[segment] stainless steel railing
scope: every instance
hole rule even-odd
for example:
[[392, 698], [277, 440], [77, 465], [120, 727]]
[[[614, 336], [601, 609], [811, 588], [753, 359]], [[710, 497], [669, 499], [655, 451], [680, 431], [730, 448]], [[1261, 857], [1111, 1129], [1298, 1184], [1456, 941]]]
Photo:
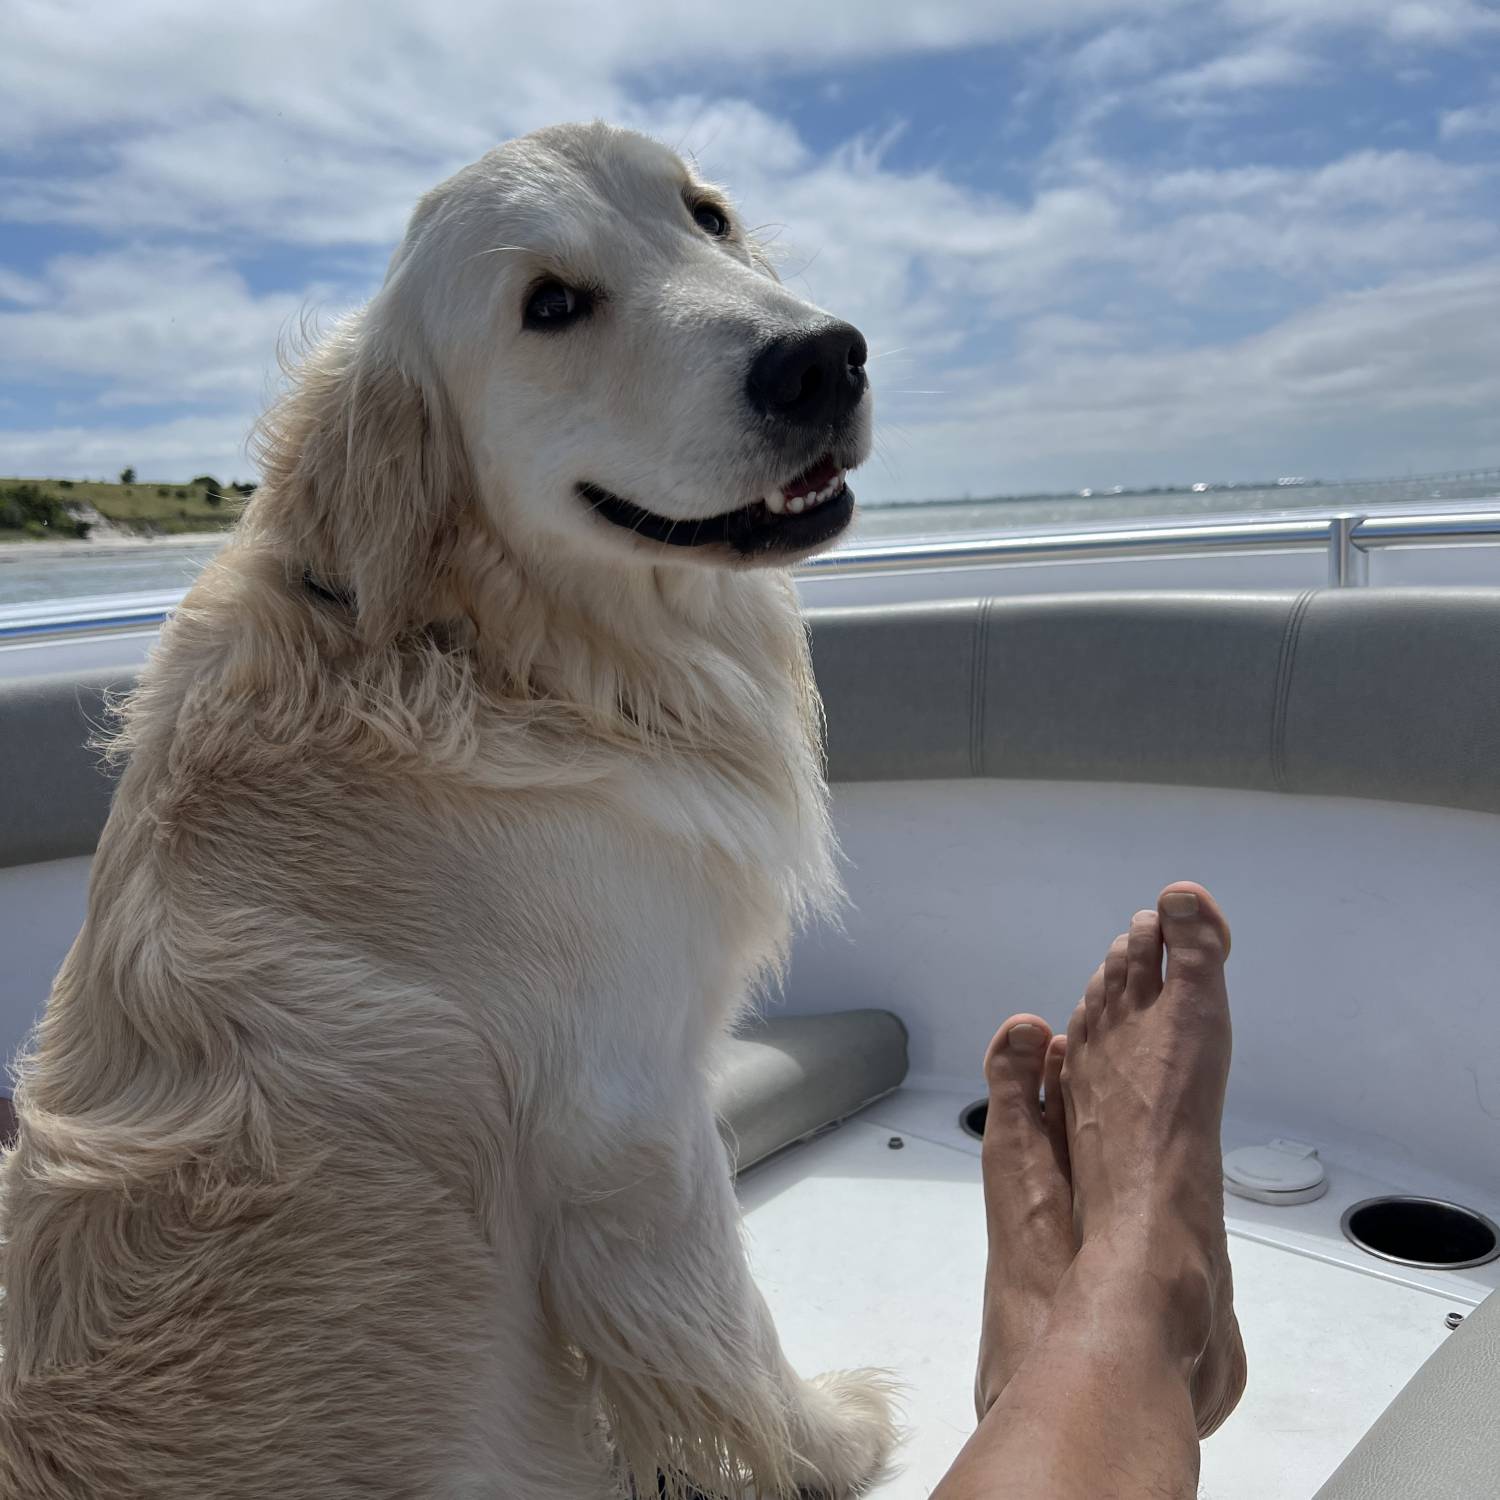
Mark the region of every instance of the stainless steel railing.
[[[1500, 542], [1500, 496], [1474, 507], [1444, 511], [1388, 511], [1371, 515], [1347, 512], [1286, 515], [1268, 519], [1150, 522], [1131, 527], [873, 541], [834, 550], [801, 565], [808, 577], [845, 576], [898, 571], [1157, 554], [1187, 555], [1229, 551], [1324, 549], [1330, 587], [1360, 586], [1368, 581], [1368, 553], [1396, 545], [1435, 545], [1457, 542]], [[116, 599], [65, 601], [0, 609], [0, 643], [99, 633], [148, 630], [160, 626], [182, 595], [177, 592]]]
[[71, 636], [146, 632], [158, 629], [185, 593], [181, 589], [157, 594], [122, 596], [118, 598], [92, 598], [0, 607], [0, 646], [22, 641], [36, 642], [51, 638], [62, 639]]
[[842, 575], [944, 567], [979, 567], [995, 564], [1167, 553], [1322, 548], [1327, 552], [1329, 586], [1346, 587], [1367, 583], [1367, 556], [1370, 550], [1389, 546], [1500, 539], [1500, 503], [1493, 508], [1428, 513], [1367, 515], [1342, 513], [1242, 521], [1149, 523], [1134, 527], [992, 536], [895, 540], [845, 547], [815, 558], [802, 566], [813, 576]]

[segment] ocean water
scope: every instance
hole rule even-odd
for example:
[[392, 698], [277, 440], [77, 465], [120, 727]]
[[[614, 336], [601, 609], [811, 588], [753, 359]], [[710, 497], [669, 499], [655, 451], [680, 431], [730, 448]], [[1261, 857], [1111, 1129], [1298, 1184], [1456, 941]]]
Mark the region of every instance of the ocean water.
[[[849, 538], [853, 542], [1061, 528], [1101, 528], [1149, 519], [1294, 513], [1300, 510], [1360, 510], [1473, 501], [1500, 496], [1500, 470], [1461, 475], [1295, 486], [1221, 489], [1203, 493], [1062, 495], [1009, 500], [938, 502], [862, 508]], [[220, 537], [197, 541], [182, 539], [126, 544], [0, 544], [0, 607], [57, 601], [182, 591], [223, 543]]]

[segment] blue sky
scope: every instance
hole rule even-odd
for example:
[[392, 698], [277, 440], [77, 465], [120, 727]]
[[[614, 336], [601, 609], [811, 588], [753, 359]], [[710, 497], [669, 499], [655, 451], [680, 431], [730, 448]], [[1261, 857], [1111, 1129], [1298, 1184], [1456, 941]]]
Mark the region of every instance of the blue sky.
[[671, 0], [450, 3], [271, 0], [219, 15], [195, 0], [118, 0], [108, 7], [11, 0], [0, 80], [0, 473], [106, 475], [131, 463], [147, 478], [251, 474], [245, 437], [277, 380], [276, 345], [308, 315], [325, 318], [369, 296], [417, 194], [497, 140], [558, 119], [601, 116], [646, 129], [690, 153], [765, 226], [786, 279], [865, 330], [873, 349], [880, 449], [860, 488], [874, 501], [1303, 473], [1337, 477], [1500, 464], [1500, 6], [1468, 0], [1051, 0], [1048, 5], [824, 0], [707, 7]]

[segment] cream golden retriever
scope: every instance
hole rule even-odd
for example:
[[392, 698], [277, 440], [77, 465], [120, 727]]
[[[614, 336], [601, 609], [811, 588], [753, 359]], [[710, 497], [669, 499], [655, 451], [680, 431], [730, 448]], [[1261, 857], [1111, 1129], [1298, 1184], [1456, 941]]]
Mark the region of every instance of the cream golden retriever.
[[786, 565], [830, 541], [851, 519], [845, 472], [866, 457], [871, 419], [862, 337], [781, 286], [721, 195], [647, 138], [599, 125], [550, 129], [497, 149], [423, 198], [377, 296], [311, 354], [264, 425], [263, 483], [232, 541], [177, 611], [126, 711], [117, 746], [129, 758], [93, 869], [88, 913], [22, 1069], [20, 1144], [4, 1163], [0, 1480], [6, 1500], [406, 1499], [611, 1500], [637, 1492], [850, 1496], [880, 1471], [894, 1440], [888, 1384], [869, 1370], [804, 1380], [789, 1367], [750, 1273], [709, 1087], [716, 1045], [785, 955], [793, 925], [838, 895], [820, 765], [819, 709]]

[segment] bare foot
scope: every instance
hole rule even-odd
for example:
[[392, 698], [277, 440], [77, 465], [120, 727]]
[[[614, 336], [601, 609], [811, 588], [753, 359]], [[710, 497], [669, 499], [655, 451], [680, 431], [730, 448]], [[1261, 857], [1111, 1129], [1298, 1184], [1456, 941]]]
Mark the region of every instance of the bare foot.
[[1220, 1128], [1232, 1043], [1223, 967], [1230, 945], [1228, 926], [1212, 897], [1200, 886], [1183, 882], [1166, 888], [1155, 911], [1137, 912], [1128, 934], [1117, 938], [1070, 1022], [1061, 1083], [1066, 1104], [1074, 1210], [1080, 1245], [1078, 1273], [1131, 1279], [1134, 1297], [1161, 1300], [1152, 1311], [1164, 1319], [1188, 1375], [1200, 1438], [1214, 1431], [1235, 1408], [1245, 1385], [1245, 1357], [1232, 1302], [1232, 1282], [1224, 1227]]
[[[1043, 1332], [1057, 1288], [1076, 1250], [1060, 1075], [1066, 1044], [1037, 1016], [1022, 1013], [1007, 1020], [990, 1043], [984, 1065], [989, 1094], [982, 1158], [989, 1246], [975, 1393], [976, 1413], [981, 1420]], [[1049, 1108], [1044, 1115], [1040, 1095], [1044, 1081]]]

